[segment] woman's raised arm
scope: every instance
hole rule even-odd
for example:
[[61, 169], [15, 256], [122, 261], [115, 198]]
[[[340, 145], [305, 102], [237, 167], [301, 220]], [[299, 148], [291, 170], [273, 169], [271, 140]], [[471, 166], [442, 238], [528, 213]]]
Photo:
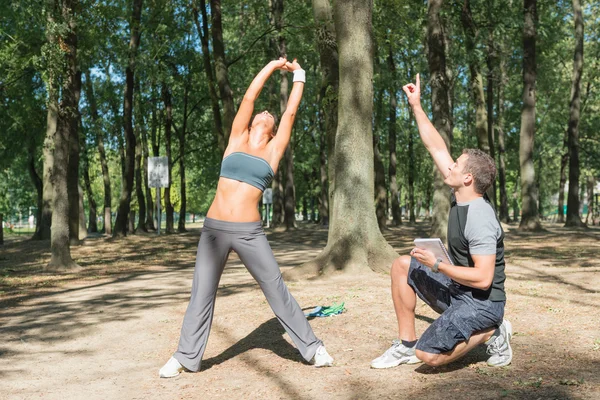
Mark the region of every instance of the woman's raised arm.
[[231, 140], [243, 134], [248, 128], [254, 109], [254, 104], [261, 92], [265, 83], [274, 71], [278, 69], [287, 69], [286, 64], [287, 60], [284, 58], [279, 58], [279, 60], [274, 60], [268, 63], [256, 76], [248, 88], [244, 96], [232, 125], [230, 139]]
[[287, 102], [286, 109], [281, 118], [277, 133], [271, 142], [274, 149], [281, 157], [286, 149], [291, 137], [292, 128], [299, 105], [302, 97], [305, 81], [305, 72], [298, 63], [296, 59], [292, 62], [287, 62], [285, 68], [289, 71], [293, 72], [293, 86]]

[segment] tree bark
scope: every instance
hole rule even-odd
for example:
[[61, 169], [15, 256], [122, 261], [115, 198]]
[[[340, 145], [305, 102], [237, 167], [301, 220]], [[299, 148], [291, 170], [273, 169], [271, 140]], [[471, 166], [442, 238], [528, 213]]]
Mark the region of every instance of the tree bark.
[[409, 223], [412, 224], [416, 223], [416, 213], [415, 196], [414, 194], [415, 190], [415, 186], [414, 184], [416, 172], [414, 142], [414, 138], [413, 131], [414, 125], [411, 121], [407, 121], [407, 126], [409, 127], [408, 134], [408, 164], [407, 168], [408, 172], [408, 203]]
[[521, 116], [520, 147], [519, 153], [521, 178], [522, 214], [519, 229], [529, 231], [541, 229], [538, 213], [538, 191], [535, 179], [534, 154], [535, 127], [536, 121], [536, 76], [537, 72], [536, 57], [537, 0], [524, 0], [524, 17], [523, 40], [524, 49], [523, 64], [523, 106]]
[[[494, 125], [494, 98], [495, 66], [498, 60], [497, 55], [496, 46], [494, 38], [494, 21], [493, 16], [494, 4], [494, 0], [488, 0], [487, 15], [490, 24], [488, 34], [486, 62], [487, 66], [487, 127], [489, 147], [489, 153], [492, 159], [496, 160], [496, 154], [495, 147], [496, 143]], [[495, 209], [498, 209], [497, 188], [497, 181], [495, 178], [487, 193]]]
[[81, 71], [76, 71], [75, 80], [73, 88], [74, 101], [75, 107], [72, 112], [76, 114], [69, 118], [69, 151], [67, 175], [67, 181], [69, 204], [69, 236], [71, 245], [80, 245], [80, 209], [79, 204], [80, 200], [79, 185], [79, 172], [80, 150], [79, 126], [80, 116], [78, 106], [80, 98], [81, 82]]
[[[146, 129], [142, 129], [142, 139], [143, 161], [143, 170], [144, 182], [146, 205], [146, 225], [147, 229], [155, 230], [156, 228], [154, 224], [154, 203], [152, 199], [152, 193], [150, 188], [148, 185], [148, 162], [149, 152], [147, 132]], [[156, 137], [156, 115], [155, 108], [153, 105], [151, 115], [151, 127], [152, 135]]]
[[375, 126], [372, 133], [373, 146], [374, 190], [375, 209], [378, 226], [381, 232], [387, 231], [387, 191], [385, 179], [385, 169], [380, 151], [379, 150], [379, 133], [381, 129], [383, 114], [383, 90], [380, 90], [378, 96], [376, 96], [377, 108], [375, 119]]
[[136, 140], [133, 128], [133, 108], [134, 76], [136, 61], [137, 50], [139, 46], [141, 33], [140, 28], [142, 8], [142, 0], [133, 0], [133, 5], [131, 21], [131, 30], [128, 57], [128, 64], [126, 70], [126, 84], [124, 93], [123, 116], [123, 120], [126, 142], [125, 170], [120, 199], [120, 202], [115, 223], [115, 230], [113, 236], [125, 236], [127, 233], [131, 198], [133, 189], [135, 165], [135, 146]]
[[[47, 101], [47, 114], [46, 133], [43, 148], [43, 168], [42, 172], [43, 186], [43, 198], [41, 212], [40, 225], [33, 237], [34, 240], [47, 240], [51, 238], [51, 234], [53, 191], [51, 177], [53, 169], [53, 150], [58, 118], [58, 93], [56, 71], [54, 70], [55, 66], [51, 65], [47, 72], [48, 76], [46, 86], [46, 90], [48, 94]], [[57, 0], [48, 0], [46, 39], [48, 43], [55, 45], [57, 40], [53, 27], [56, 23], [54, 14], [57, 7]]]
[[[449, 151], [451, 151], [452, 135], [452, 123], [450, 111], [450, 100], [449, 93], [450, 83], [446, 63], [446, 50], [445, 27], [440, 15], [443, 0], [429, 0], [428, 5], [427, 38], [428, 46], [428, 62], [429, 66], [432, 97], [432, 123], [445, 141]], [[433, 210], [432, 226], [430, 236], [439, 237], [445, 242], [447, 237], [448, 214], [450, 207], [450, 192], [444, 183], [443, 178], [434, 165], [434, 177]]]
[[504, 54], [501, 55], [499, 72], [500, 73], [498, 82], [497, 109], [497, 119], [498, 143], [498, 166], [499, 188], [500, 196], [499, 219], [506, 223], [510, 223], [508, 198], [506, 186], [506, 166], [505, 155], [506, 151], [505, 146], [504, 119], [504, 86], [507, 82], [506, 71], [506, 63]]
[[583, 71], [584, 53], [584, 24], [581, 4], [579, 0], [572, 0], [575, 29], [575, 45], [572, 80], [570, 107], [570, 114], [568, 126], [569, 168], [569, 192], [568, 190], [566, 221], [565, 226], [570, 227], [577, 227], [586, 225], [582, 221], [579, 212], [580, 203], [579, 196], [579, 182], [580, 176], [579, 153], [579, 131], [578, 129], [580, 117], [581, 95], [581, 79]]
[[171, 202], [170, 193], [170, 188], [172, 181], [172, 154], [171, 150], [172, 128], [172, 102], [170, 90], [165, 84], [163, 84], [162, 91], [163, 100], [165, 105], [165, 143], [166, 155], [168, 162], [168, 176], [169, 186], [164, 189], [164, 197], [166, 220], [166, 233], [174, 233], [174, 209]]
[[212, 33], [214, 58], [215, 64], [215, 73], [218, 86], [223, 107], [223, 122], [224, 140], [225, 146], [228, 142], [233, 121], [235, 117], [235, 111], [233, 97], [233, 92], [230, 86], [228, 75], [228, 67], [226, 62], [223, 38], [221, 4], [221, 0], [211, 0]]
[[[35, 241], [36, 237], [40, 231], [42, 211], [43, 205], [43, 181], [39, 176], [36, 170], [35, 165], [35, 153], [34, 142], [35, 141], [31, 140], [29, 146], [28, 163], [27, 161], [28, 171], [30, 176], [33, 184], [36, 190], [37, 198], [37, 206], [36, 225], [36, 229], [33, 238]], [[0, 224], [0, 230], [2, 227]]]
[[487, 116], [486, 105], [484, 95], [482, 75], [480, 65], [475, 53], [475, 39], [478, 34], [471, 12], [470, 0], [464, 0], [463, 6], [461, 14], [461, 19], [465, 35], [465, 42], [469, 66], [471, 91], [471, 96], [476, 109], [476, 119], [475, 123], [478, 148], [490, 154], [490, 145], [488, 135]]
[[[284, 223], [287, 230], [292, 230], [296, 228], [295, 213], [296, 203], [294, 179], [293, 150], [293, 132], [285, 152], [283, 163], [284, 166], [283, 171], [285, 173], [284, 188]], [[286, 40], [282, 33], [283, 25], [283, 20], [284, 4], [283, 0], [271, 0], [271, 7], [272, 23], [273, 27], [277, 33], [277, 48], [279, 57], [287, 57]], [[282, 116], [287, 107], [289, 83], [287, 77], [287, 72], [280, 70], [280, 92], [279, 96], [280, 104], [280, 112]]]
[[322, 76], [320, 90], [319, 114], [323, 116], [325, 128], [320, 150], [321, 174], [321, 202], [322, 224], [328, 227], [330, 211], [332, 207], [332, 194], [335, 186], [333, 162], [329, 162], [333, 157], [338, 120], [339, 61], [336, 33], [330, 0], [313, 0], [313, 11], [316, 28], [316, 33]]
[[77, 96], [79, 74], [77, 67], [77, 39], [75, 13], [76, 1], [64, 0], [61, 7], [62, 21], [67, 28], [61, 41], [65, 59], [65, 67], [62, 83], [62, 100], [59, 106], [57, 126], [54, 143], [54, 162], [51, 179], [53, 190], [51, 245], [51, 260], [45, 269], [52, 270], [58, 270], [80, 268], [71, 258], [69, 236], [69, 204], [68, 183], [69, 151], [71, 135], [78, 132], [71, 127], [77, 127], [78, 119], [77, 115], [78, 111]]
[[590, 221], [590, 219], [592, 227], [595, 223], [594, 218], [595, 203], [594, 194], [594, 188], [596, 184], [596, 181], [593, 175], [587, 175], [587, 190], [588, 208], [588, 212], [586, 216], [585, 224], [587, 225]]
[[307, 273], [311, 274], [328, 273], [338, 270], [363, 273], [369, 270], [388, 271], [392, 261], [398, 256], [387, 243], [378, 228], [373, 201], [373, 144], [372, 140], [373, 90], [372, 0], [339, 0], [334, 3], [334, 18], [339, 54], [340, 77], [338, 119], [334, 153], [330, 162], [334, 164], [335, 186], [327, 246], [317, 258], [298, 269], [289, 271], [294, 274]]
[[[92, 192], [91, 181], [89, 173], [89, 158], [88, 149], [85, 143], [85, 140], [82, 140], [81, 147], [83, 158], [83, 169], [84, 187], [86, 195], [88, 200], [89, 212], [89, 226], [88, 230], [90, 233], [94, 233], [98, 232], [97, 221], [97, 205]], [[89, 75], [86, 75], [87, 79], [89, 79]], [[89, 101], [89, 97], [87, 100]]]
[[215, 127], [215, 133], [219, 149], [223, 154], [227, 145], [223, 128], [223, 124], [221, 116], [221, 112], [217, 92], [215, 87], [216, 85], [215, 79], [213, 73], [213, 67], [211, 61], [208, 37], [209, 37], [208, 21], [205, 0], [200, 0], [200, 4], [202, 19], [202, 25], [200, 24], [197, 7], [193, 8], [195, 22], [201, 41], [202, 52], [205, 72], [211, 101], [211, 105]]
[[186, 209], [187, 203], [185, 168], [185, 158], [186, 136], [188, 113], [189, 90], [191, 77], [188, 70], [188, 82], [184, 89], [183, 108], [183, 118], [181, 130], [179, 133], [179, 159], [180, 181], [180, 199], [181, 203], [179, 212], [178, 231], [181, 233], [186, 232], [185, 221], [186, 223]]
[[[146, 202], [144, 194], [144, 185], [142, 173], [143, 172], [142, 151], [142, 144], [143, 144], [141, 131], [145, 128], [144, 118], [143, 117], [144, 113], [142, 107], [142, 103], [138, 98], [137, 107], [137, 112], [135, 132], [136, 134], [135, 159], [135, 178], [136, 194], [139, 211], [138, 225], [136, 229], [144, 232], [148, 232], [146, 225]], [[139, 94], [139, 81], [137, 85], [137, 90]]]
[[398, 226], [402, 224], [397, 177], [397, 128], [397, 76], [393, 53], [392, 44], [390, 40], [388, 47], [388, 56], [387, 60], [391, 78], [390, 85], [389, 127], [388, 135], [389, 139], [389, 166], [388, 171], [390, 186], [390, 194], [392, 201], [392, 222], [394, 226]]
[[103, 178], [104, 192], [104, 198], [103, 202], [104, 206], [103, 215], [103, 230], [105, 234], [110, 235], [112, 234], [111, 202], [112, 200], [110, 178], [106, 153], [104, 145], [104, 135], [99, 125], [99, 119], [92, 78], [89, 72], [86, 72], [85, 89], [86, 98], [89, 104], [92, 122], [92, 129], [95, 134]]

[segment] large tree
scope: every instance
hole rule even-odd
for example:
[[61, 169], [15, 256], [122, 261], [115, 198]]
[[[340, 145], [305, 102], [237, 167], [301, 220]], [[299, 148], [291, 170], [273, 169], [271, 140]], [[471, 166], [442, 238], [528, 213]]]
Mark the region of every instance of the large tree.
[[[450, 81], [447, 68], [445, 26], [440, 14], [443, 0], [429, 0], [428, 5], [427, 38], [428, 50], [428, 59], [430, 78], [432, 114], [432, 123], [445, 141], [449, 150], [451, 149], [452, 137], [452, 124], [449, 92], [450, 88]], [[440, 237], [445, 242], [447, 235], [448, 214], [450, 207], [450, 192], [444, 183], [443, 178], [437, 168], [433, 167], [434, 173], [433, 214], [431, 232], [431, 237]]]
[[579, 153], [579, 128], [581, 97], [581, 79], [583, 71], [584, 35], [584, 26], [582, 8], [580, 0], [572, 0], [575, 31], [575, 49], [574, 54], [569, 118], [567, 136], [568, 134], [569, 162], [569, 189], [568, 193], [566, 222], [565, 226], [584, 226], [579, 214], [579, 208], [580, 204], [579, 197], [580, 160]]
[[69, 200], [67, 179], [69, 164], [69, 145], [72, 135], [77, 135], [78, 115], [78, 106], [77, 102], [81, 76], [78, 70], [77, 53], [77, 37], [75, 9], [77, 5], [77, 0], [64, 0], [61, 5], [60, 10], [62, 22], [66, 28], [59, 39], [64, 57], [64, 71], [62, 71], [62, 98], [59, 104], [57, 127], [54, 142], [54, 160], [51, 178], [53, 192], [52, 213], [51, 248], [51, 259], [46, 268], [52, 270], [79, 268], [71, 257], [69, 241]]
[[319, 51], [321, 72], [322, 76], [319, 94], [319, 113], [324, 125], [324, 130], [322, 134], [319, 148], [321, 193], [320, 209], [321, 221], [324, 225], [329, 225], [329, 215], [332, 203], [331, 195], [335, 180], [333, 163], [327, 161], [333, 159], [333, 152], [338, 122], [339, 59], [338, 50], [331, 4], [329, 0], [313, 0], [313, 10], [316, 27], [317, 44]]
[[538, 192], [535, 178], [534, 155], [534, 146], [536, 122], [536, 80], [537, 76], [536, 47], [537, 0], [524, 0], [523, 51], [523, 86], [520, 139], [520, 146], [519, 153], [521, 180], [522, 214], [519, 229], [524, 230], [537, 230], [541, 229], [538, 212]]
[[327, 246], [316, 259], [306, 264], [294, 274], [309, 273], [324, 273], [340, 270], [351, 272], [358, 272], [370, 270], [387, 271], [397, 255], [385, 240], [378, 228], [373, 201], [374, 189], [372, 125], [373, 111], [373, 60], [372, 15], [373, 4], [371, 0], [339, 0], [334, 3], [334, 17], [339, 55], [339, 92], [338, 123], [332, 159], [335, 181]]
[[128, 229], [131, 197], [132, 197], [134, 179], [135, 163], [135, 144], [136, 140], [133, 128], [133, 105], [134, 79], [136, 64], [136, 56], [140, 41], [141, 33], [140, 27], [142, 10], [142, 0], [133, 0], [130, 24], [130, 39], [128, 51], [128, 63], [126, 69], [126, 76], [123, 109], [123, 124], [126, 142], [123, 179], [119, 207], [115, 224], [114, 236], [125, 236]]

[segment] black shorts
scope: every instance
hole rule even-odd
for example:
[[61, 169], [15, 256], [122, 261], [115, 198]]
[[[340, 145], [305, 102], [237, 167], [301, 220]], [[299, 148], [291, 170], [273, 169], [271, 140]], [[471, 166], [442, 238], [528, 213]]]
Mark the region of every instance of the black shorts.
[[493, 327], [497, 327], [502, 323], [505, 301], [496, 302], [474, 298], [470, 291], [464, 290], [461, 286], [442, 273], [435, 273], [412, 258], [408, 275], [408, 283], [415, 291], [418, 296], [434, 310], [442, 315], [421, 335], [415, 348], [428, 353], [439, 354], [451, 351], [457, 344], [468, 340], [472, 334]]

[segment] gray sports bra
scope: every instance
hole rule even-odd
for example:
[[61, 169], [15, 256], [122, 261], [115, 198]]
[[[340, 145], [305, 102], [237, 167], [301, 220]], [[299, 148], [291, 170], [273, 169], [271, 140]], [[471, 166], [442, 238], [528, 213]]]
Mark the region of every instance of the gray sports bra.
[[271, 182], [274, 176], [274, 171], [266, 160], [243, 152], [234, 152], [223, 159], [221, 167], [220, 176], [249, 184], [263, 191], [264, 191]]

